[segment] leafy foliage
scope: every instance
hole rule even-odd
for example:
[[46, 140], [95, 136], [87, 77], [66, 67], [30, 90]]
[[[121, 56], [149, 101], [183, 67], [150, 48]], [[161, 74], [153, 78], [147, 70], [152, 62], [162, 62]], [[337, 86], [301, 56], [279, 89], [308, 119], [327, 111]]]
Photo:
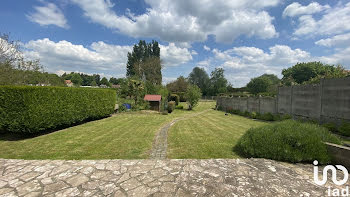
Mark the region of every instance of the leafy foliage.
[[[265, 74], [258, 77], [251, 79], [249, 83], [247, 84], [247, 88], [249, 92], [256, 95], [256, 94], [268, 92], [275, 93], [277, 93], [277, 84], [278, 85], [280, 81], [276, 75], [270, 74]], [[273, 88], [274, 85], [276, 88]]]
[[345, 136], [349, 136], [350, 138], [350, 123], [345, 121], [343, 121], [338, 130], [339, 130], [340, 133]]
[[116, 102], [116, 96], [115, 91], [104, 89], [75, 88], [55, 87], [41, 87], [19, 86], [0, 86], [0, 130], [3, 130], [7, 132], [30, 133], [35, 133], [42, 132], [49, 129], [54, 129], [60, 127], [64, 127], [87, 120], [97, 119], [110, 115], [114, 110], [114, 106]]
[[110, 85], [110, 84], [106, 77], [103, 77], [100, 83], [101, 83], [101, 85], [111, 86]]
[[180, 97], [176, 94], [171, 94], [169, 98], [170, 101], [174, 101], [177, 107], [177, 105], [178, 105], [180, 101]]
[[174, 81], [167, 84], [167, 87], [169, 91], [174, 93], [177, 92], [186, 92], [188, 85], [189, 87], [189, 81], [188, 83], [187, 79], [182, 76], [179, 77]]
[[167, 107], [168, 113], [172, 113], [174, 111], [175, 107], [175, 102], [173, 101], [169, 101], [168, 104], [168, 109]]
[[200, 88], [203, 95], [207, 95], [208, 94], [209, 82], [209, 77], [205, 70], [203, 68], [195, 67], [189, 75], [188, 80], [190, 84], [196, 85]]
[[283, 69], [282, 72], [283, 77], [282, 80], [284, 85], [302, 84], [305, 83], [317, 83], [319, 82], [321, 78], [339, 78], [347, 76], [348, 74], [343, 67], [339, 66], [330, 65], [321, 63], [322, 62], [308, 62], [306, 63], [298, 63], [292, 67], [291, 67], [287, 69]]
[[210, 94], [215, 96], [221, 93], [225, 93], [227, 92], [227, 88], [228, 82], [224, 75], [224, 69], [222, 68], [216, 68], [214, 69], [216, 70], [212, 71], [210, 79]]
[[15, 69], [13, 65], [7, 62], [5, 63], [0, 63], [0, 85], [27, 85], [32, 84], [30, 85], [44, 84], [54, 86], [63, 86], [65, 85], [63, 79], [58, 76], [58, 75], [40, 71], [38, 67], [34, 69], [32, 64], [37, 64], [40, 62], [32, 61], [27, 61], [26, 63], [29, 64], [29, 62], [30, 62], [32, 68], [17, 68]]
[[160, 85], [162, 81], [161, 66], [160, 54], [160, 50], [159, 45], [157, 41], [152, 41], [151, 43], [147, 43], [143, 40], [140, 40], [138, 45], [134, 45], [132, 53], [128, 53], [127, 71], [126, 76], [129, 77], [135, 77], [140, 80], [150, 81], [154, 84]]
[[195, 85], [189, 85], [186, 92], [186, 99], [188, 104], [189, 110], [191, 110], [197, 105], [199, 100], [201, 96], [202, 95], [199, 87]]
[[303, 123], [292, 120], [286, 120], [278, 123], [250, 129], [241, 137], [234, 149], [243, 156], [248, 157], [255, 157], [271, 159], [282, 161], [294, 162], [310, 162], [316, 160], [323, 164], [330, 162], [330, 157], [327, 151], [327, 146], [322, 142], [329, 142], [339, 144], [341, 143], [339, 139], [331, 134], [328, 130], [315, 124]]

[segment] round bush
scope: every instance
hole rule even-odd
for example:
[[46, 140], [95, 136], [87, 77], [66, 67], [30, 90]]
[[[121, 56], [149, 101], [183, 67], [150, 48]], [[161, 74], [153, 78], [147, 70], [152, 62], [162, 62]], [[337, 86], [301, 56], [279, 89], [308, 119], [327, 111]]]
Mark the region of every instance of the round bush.
[[260, 127], [249, 129], [240, 139], [234, 149], [237, 152], [241, 155], [247, 157], [254, 157], [272, 159], [282, 161], [286, 161], [294, 163], [297, 162], [311, 162], [317, 159], [321, 164], [330, 163], [330, 157], [326, 145], [322, 142], [328, 142], [338, 144], [340, 144], [340, 140], [326, 129], [318, 125], [309, 123], [303, 123], [293, 120], [287, 120]]

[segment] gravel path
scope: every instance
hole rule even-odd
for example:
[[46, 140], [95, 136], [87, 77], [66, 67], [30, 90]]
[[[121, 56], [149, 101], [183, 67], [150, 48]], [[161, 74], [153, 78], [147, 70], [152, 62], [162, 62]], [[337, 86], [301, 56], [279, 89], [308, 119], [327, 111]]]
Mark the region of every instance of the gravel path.
[[195, 114], [189, 115], [184, 117], [178, 118], [174, 120], [162, 127], [156, 135], [152, 148], [150, 156], [150, 159], [166, 159], [167, 149], [167, 143], [168, 131], [172, 125], [179, 121], [190, 118], [196, 116], [200, 115], [207, 112], [211, 110], [212, 109], [209, 109]]
[[295, 165], [263, 159], [229, 159], [193, 160], [100, 160], [92, 161], [28, 160], [10, 160], [0, 159], [0, 196], [114, 196], [118, 197], [123, 196], [324, 196], [328, 185], [321, 187], [314, 184], [312, 176], [312, 165]]

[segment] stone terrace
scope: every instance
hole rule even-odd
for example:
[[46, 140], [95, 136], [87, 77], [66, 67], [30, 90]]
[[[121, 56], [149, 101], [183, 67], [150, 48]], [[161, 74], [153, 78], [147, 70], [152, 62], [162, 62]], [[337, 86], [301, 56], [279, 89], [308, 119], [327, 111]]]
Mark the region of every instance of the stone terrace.
[[[199, 160], [114, 160], [76, 161], [44, 160], [40, 161], [24, 160], [10, 160], [0, 159], [0, 196], [127, 196], [326, 196], [326, 187], [317, 186], [313, 182], [313, 166], [299, 164], [295, 165], [263, 159], [221, 159]], [[335, 189], [335, 185], [330, 185]]]

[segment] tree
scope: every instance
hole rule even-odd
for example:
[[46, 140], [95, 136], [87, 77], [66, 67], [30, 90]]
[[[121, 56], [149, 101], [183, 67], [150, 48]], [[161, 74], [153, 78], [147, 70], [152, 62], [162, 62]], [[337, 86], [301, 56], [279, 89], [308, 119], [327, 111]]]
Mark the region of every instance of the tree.
[[252, 79], [251, 80], [247, 85], [247, 88], [250, 93], [255, 94], [261, 93], [263, 92], [267, 92], [268, 87], [273, 84], [271, 82], [267, 77], [257, 77]]
[[134, 45], [132, 53], [128, 53], [127, 70], [126, 77], [135, 77], [140, 80], [146, 81], [150, 81], [156, 85], [161, 84], [162, 80], [161, 68], [162, 68], [160, 57], [160, 50], [159, 45], [157, 41], [152, 41], [151, 43], [147, 43], [143, 40], [140, 40], [138, 45]]
[[191, 110], [198, 104], [199, 98], [200, 100], [202, 93], [201, 95], [201, 91], [199, 87], [195, 85], [189, 85], [187, 89], [186, 94], [185, 93], [186, 98], [189, 108], [189, 110]]
[[210, 94], [215, 96], [221, 93], [223, 93], [227, 92], [227, 86], [228, 82], [224, 75], [224, 69], [222, 68], [216, 68], [214, 69], [216, 70], [212, 71], [210, 81]]
[[94, 81], [95, 81], [97, 85], [100, 85], [100, 75], [98, 74], [93, 74]]
[[96, 81], [92, 81], [90, 85], [94, 87], [98, 86], [97, 85]]
[[209, 82], [209, 77], [205, 70], [203, 68], [195, 67], [189, 75], [188, 79], [190, 84], [196, 85], [200, 88], [203, 95], [207, 95], [208, 88]]
[[80, 86], [82, 84], [82, 80], [81, 76], [77, 73], [73, 73], [75, 74], [72, 74], [71, 80], [75, 86]]
[[0, 32], [0, 62], [2, 63], [7, 62], [11, 64], [16, 61], [20, 59], [24, 60], [23, 59], [22, 54], [19, 49], [20, 43], [21, 42], [17, 41], [10, 40], [10, 36], [7, 34], [1, 34]]
[[129, 97], [134, 99], [135, 105], [137, 105], [139, 100], [144, 96], [144, 85], [142, 81], [130, 78], [129, 78], [127, 82], [127, 93]]
[[113, 85], [117, 85], [118, 83], [118, 79], [113, 77], [112, 77], [109, 79], [109, 83]]
[[280, 80], [276, 75], [270, 74], [264, 74], [260, 76], [252, 79], [251, 80], [247, 85], [247, 88], [250, 93], [255, 94], [269, 92], [267, 93], [276, 94], [277, 92], [277, 88], [280, 82]]
[[134, 66], [136, 74], [136, 76], [140, 76], [143, 81], [147, 81], [155, 85], [160, 85], [162, 81], [162, 76], [161, 71], [162, 65], [161, 61], [159, 57], [150, 57], [145, 60], [141, 62], [135, 63]]
[[110, 84], [106, 77], [103, 77], [100, 83], [101, 83], [101, 85], [111, 86], [110, 85]]
[[347, 76], [347, 74], [344, 70], [346, 69], [342, 68], [344, 67], [331, 65], [320, 63], [322, 62], [308, 62], [306, 63], [298, 63], [292, 67], [291, 67], [287, 69], [283, 69], [282, 72], [283, 77], [282, 80], [284, 85], [291, 85], [295, 83], [300, 84], [306, 83], [310, 81], [317, 82], [321, 78], [338, 78]]
[[175, 81], [171, 82], [166, 85], [169, 91], [172, 92], [186, 92], [187, 88], [189, 84], [187, 80], [183, 76], [179, 76], [181, 77], [178, 77]]

